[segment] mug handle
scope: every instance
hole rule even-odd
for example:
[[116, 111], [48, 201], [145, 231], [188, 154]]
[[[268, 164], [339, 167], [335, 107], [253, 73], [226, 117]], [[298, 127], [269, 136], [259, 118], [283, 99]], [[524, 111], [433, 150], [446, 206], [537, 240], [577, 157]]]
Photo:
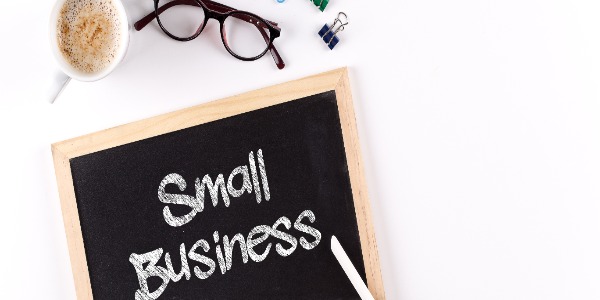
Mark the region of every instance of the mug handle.
[[47, 93], [47, 97], [48, 101], [52, 104], [58, 97], [70, 81], [71, 79], [70, 77], [61, 71], [56, 70], [54, 73], [50, 86]]

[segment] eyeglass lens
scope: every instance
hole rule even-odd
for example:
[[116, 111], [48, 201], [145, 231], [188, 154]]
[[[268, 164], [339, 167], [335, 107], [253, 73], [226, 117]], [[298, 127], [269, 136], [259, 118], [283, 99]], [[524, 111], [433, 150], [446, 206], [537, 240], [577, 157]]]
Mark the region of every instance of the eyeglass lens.
[[[223, 24], [222, 34], [225, 45], [230, 51], [243, 58], [253, 58], [265, 52], [267, 49], [270, 39], [270, 32], [266, 24], [252, 15], [239, 12], [235, 12], [227, 16]], [[192, 5], [193, 1], [187, 1], [175, 0], [178, 4], [168, 8], [159, 14], [159, 21], [167, 32], [174, 36], [184, 39], [194, 36], [202, 28], [206, 17], [203, 7]], [[172, 0], [158, 0], [158, 8], [168, 4]]]
[[[189, 38], [196, 34], [203, 24], [205, 19], [205, 14], [202, 7], [191, 5], [185, 5], [188, 3], [194, 3], [191, 1], [182, 1], [176, 0], [176, 2], [182, 4], [175, 5], [162, 12], [159, 16], [159, 20], [166, 31], [175, 36], [181, 38]], [[158, 3], [158, 8], [172, 1], [170, 0], [160, 0]]]
[[269, 43], [270, 39], [268, 27], [261, 21], [249, 15], [240, 13], [233, 13], [226, 18], [223, 25], [223, 33], [226, 46], [233, 52], [242, 57], [249, 58], [255, 57], [265, 52]]

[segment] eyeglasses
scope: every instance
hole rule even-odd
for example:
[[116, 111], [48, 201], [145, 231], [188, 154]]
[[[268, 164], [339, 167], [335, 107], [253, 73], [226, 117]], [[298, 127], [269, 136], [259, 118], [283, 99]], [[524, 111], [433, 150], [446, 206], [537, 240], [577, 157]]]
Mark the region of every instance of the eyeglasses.
[[274, 39], [280, 36], [280, 29], [277, 23], [269, 21], [249, 12], [237, 10], [228, 6], [208, 0], [154, 0], [155, 11], [149, 14], [135, 23], [134, 28], [139, 31], [156, 18], [161, 29], [170, 37], [179, 41], [189, 41], [195, 39], [203, 30], [210, 18], [216, 19], [220, 24], [221, 39], [227, 51], [236, 58], [245, 61], [251, 61], [259, 59], [269, 50], [279, 70], [286, 66], [281, 57], [273, 44]]

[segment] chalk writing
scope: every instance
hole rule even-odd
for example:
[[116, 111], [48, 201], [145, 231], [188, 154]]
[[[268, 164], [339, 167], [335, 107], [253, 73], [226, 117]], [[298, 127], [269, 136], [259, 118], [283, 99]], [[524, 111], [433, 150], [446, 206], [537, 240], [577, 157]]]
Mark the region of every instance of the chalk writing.
[[[170, 225], [174, 227], [178, 227], [186, 224], [192, 220], [198, 213], [204, 210], [205, 191], [207, 187], [211, 198], [213, 207], [217, 206], [220, 192], [225, 207], [230, 207], [230, 195], [235, 198], [242, 196], [245, 192], [252, 193], [252, 185], [256, 196], [256, 200], [259, 204], [262, 199], [258, 176], [254, 154], [251, 150], [249, 154], [249, 164], [252, 177], [252, 184], [250, 181], [250, 176], [248, 173], [248, 166], [243, 165], [235, 168], [230, 174], [227, 183], [225, 183], [223, 174], [218, 174], [214, 182], [207, 173], [202, 179], [196, 177], [195, 184], [195, 197], [183, 194], [172, 194], [165, 191], [167, 185], [175, 184], [182, 193], [186, 188], [187, 184], [181, 175], [174, 173], [165, 176], [159, 185], [158, 192], [158, 198], [162, 203], [184, 205], [188, 206], [192, 209], [187, 214], [180, 216], [174, 216], [171, 211], [168, 205], [164, 207], [163, 214], [165, 221]], [[270, 193], [262, 149], [258, 149], [258, 162], [265, 200], [270, 200]], [[240, 189], [233, 188], [233, 178], [239, 174], [242, 176], [243, 184]]]
[[[213, 275], [218, 267], [222, 275], [233, 268], [234, 249], [239, 249], [242, 264], [246, 264], [250, 261], [257, 263], [266, 260], [272, 249], [281, 257], [287, 257], [297, 250], [298, 243], [305, 251], [317, 247], [321, 240], [321, 233], [314, 227], [306, 223], [316, 223], [316, 216], [310, 209], [300, 213], [293, 224], [289, 218], [282, 216], [271, 226], [259, 225], [252, 228], [246, 236], [240, 233], [234, 234], [231, 238], [227, 235], [221, 236], [218, 231], [213, 231], [214, 255], [206, 256], [212, 251], [208, 240], [198, 239], [186, 253], [186, 243], [180, 243], [179, 256], [181, 260], [181, 268], [178, 273], [174, 269], [169, 251], [164, 254], [164, 266], [157, 265], [163, 256], [164, 249], [160, 248], [141, 254], [131, 253], [129, 260], [136, 272], [140, 287], [135, 293], [135, 300], [156, 300], [163, 293], [170, 282], [177, 282], [184, 278], [189, 281], [193, 276], [190, 269], [189, 260], [197, 263], [192, 270], [196, 278], [203, 280]], [[259, 149], [256, 156], [250, 151], [248, 157], [248, 165], [238, 166], [232, 170], [226, 183], [223, 174], [218, 174], [214, 181], [209, 174], [195, 180], [195, 196], [165, 192], [167, 186], [174, 185], [182, 192], [186, 191], [187, 184], [184, 178], [176, 173], [167, 174], [158, 185], [158, 200], [166, 204], [163, 209], [163, 217], [168, 226], [179, 227], [190, 222], [199, 213], [203, 212], [206, 189], [211, 197], [213, 207], [217, 207], [219, 200], [219, 193], [226, 209], [231, 205], [230, 196], [234, 198], [240, 197], [245, 193], [250, 194], [254, 191], [258, 205], [262, 202], [261, 185], [265, 201], [269, 201], [271, 197], [263, 152]], [[188, 206], [191, 210], [187, 213], [179, 216], [173, 214], [168, 204]], [[148, 278], [157, 277], [162, 283], [153, 291], [149, 291]], [[234, 177], [242, 176], [242, 186], [238, 188], [233, 186]], [[300, 234], [299, 239], [295, 237], [292, 232]]]
[[[191, 279], [188, 259], [200, 263], [193, 268], [195, 277], [202, 280], [208, 278], [215, 272], [216, 264], [214, 259], [204, 254], [209, 254], [211, 247], [205, 239], [199, 239], [190, 249], [186, 256], [184, 243], [180, 244], [181, 270], [178, 275], [173, 269], [169, 253], [165, 253], [165, 267], [157, 265], [164, 254], [162, 248], [141, 254], [132, 253], [129, 259], [136, 271], [140, 287], [135, 293], [135, 300], [156, 300], [164, 291], [171, 281], [176, 282], [183, 278]], [[265, 260], [271, 251], [274, 241], [270, 241], [271, 237], [277, 239], [276, 246], [276, 252], [283, 257], [291, 255], [297, 248], [298, 241], [296, 237], [288, 232], [276, 228], [283, 224], [286, 229], [291, 229], [291, 221], [283, 215], [271, 226], [259, 225], [250, 230], [245, 240], [243, 234], [237, 233], [230, 239], [227, 235], [223, 235], [222, 249], [220, 243], [220, 236], [217, 230], [213, 234], [213, 239], [215, 243], [215, 255], [222, 275], [232, 268], [233, 260], [232, 254], [235, 244], [239, 245], [242, 263], [246, 264], [249, 259], [257, 263]], [[313, 241], [309, 242], [304, 235], [299, 238], [301, 246], [307, 250], [311, 250], [321, 242], [321, 233], [315, 228], [306, 224], [306, 218], [311, 224], [316, 221], [314, 213], [310, 210], [304, 210], [295, 221], [293, 228], [300, 233], [306, 234]], [[157, 277], [163, 282], [155, 291], [149, 291], [148, 279], [152, 277]], [[253, 248], [263, 243], [267, 243], [262, 253], [256, 253]], [[285, 242], [290, 245], [287, 249], [279, 242]], [[203, 255], [198, 252], [198, 248], [202, 249]]]

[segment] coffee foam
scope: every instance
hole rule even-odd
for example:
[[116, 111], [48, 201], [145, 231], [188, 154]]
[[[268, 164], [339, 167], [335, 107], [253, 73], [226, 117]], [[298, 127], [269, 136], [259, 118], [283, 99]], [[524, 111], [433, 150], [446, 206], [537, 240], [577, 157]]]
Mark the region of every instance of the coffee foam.
[[61, 9], [57, 25], [57, 34], [58, 48], [67, 62], [75, 69], [84, 73], [96, 73], [110, 66], [115, 59], [121, 46], [122, 40], [120, 29], [122, 25], [121, 17], [113, 0], [67, 0]]

